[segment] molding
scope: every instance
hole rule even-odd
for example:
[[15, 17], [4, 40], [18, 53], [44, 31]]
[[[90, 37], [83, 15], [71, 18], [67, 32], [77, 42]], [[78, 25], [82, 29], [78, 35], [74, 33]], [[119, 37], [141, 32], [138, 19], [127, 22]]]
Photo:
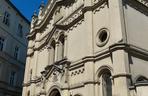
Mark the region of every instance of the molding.
[[147, 86], [148, 88], [148, 82], [143, 82], [139, 83], [135, 83], [135, 85], [134, 83], [135, 87]]
[[94, 84], [92, 85], [99, 84], [99, 82], [93, 81], [86, 81], [84, 82], [78, 83], [70, 85], [68, 86], [70, 87], [62, 87], [61, 90], [68, 90], [80, 88], [85, 87], [87, 85]]
[[8, 53], [1, 51], [0, 52], [0, 59], [5, 60], [3, 61], [9, 63], [7, 64], [12, 64], [13, 65], [24, 69], [25, 65], [25, 63], [16, 59], [12, 56], [11, 57]]
[[148, 1], [146, 0], [135, 0], [141, 3], [147, 7], [148, 7]]
[[82, 11], [84, 12], [82, 13], [86, 13], [88, 11], [92, 11], [96, 9], [100, 6], [105, 3], [108, 5], [108, 0], [98, 0], [98, 2], [91, 6], [85, 6]]
[[[148, 50], [145, 50], [139, 47], [129, 44], [122, 43], [118, 43], [118, 44], [111, 45], [107, 50], [103, 51], [101, 51], [94, 56], [87, 56], [79, 60], [80, 61], [72, 62], [68, 61], [66, 58], [56, 62], [51, 65], [48, 65], [43, 72], [44, 74], [45, 72], [45, 76], [47, 80], [53, 71], [54, 70], [53, 65], [57, 65], [70, 64], [69, 68], [68, 66], [69, 70], [70, 71], [76, 69], [80, 67], [83, 67], [86, 61], [87, 62], [92, 62], [97, 61], [97, 60], [102, 58], [103, 55], [103, 57], [107, 55], [105, 54], [109, 54], [117, 50], [125, 50], [127, 52], [146, 57], [147, 59], [148, 57]], [[39, 79], [29, 81], [29, 82], [23, 84], [24, 87], [29, 86], [32, 84], [30, 83], [35, 83], [40, 82], [41, 78], [37, 78]], [[120, 76], [125, 77], [131, 77], [131, 74], [128, 74], [125, 73], [121, 74], [117, 74], [113, 76], [113, 78], [122, 77]]]
[[[91, 11], [95, 10], [95, 9], [103, 4], [109, 0], [100, 0], [99, 2], [91, 6], [85, 6], [84, 8], [84, 4], [83, 4], [68, 17], [66, 18], [62, 21], [61, 20], [62, 24], [61, 24], [57, 22], [54, 24], [53, 24], [56, 29], [65, 30], [69, 29], [71, 27], [79, 21], [81, 21], [78, 19], [82, 19], [82, 16], [84, 19], [84, 15], [87, 11]], [[49, 21], [48, 19], [51, 19], [48, 17], [52, 17], [49, 15], [52, 15], [54, 10], [52, 10], [56, 8], [54, 7], [57, 7], [56, 1], [54, 6], [53, 7], [55, 8], [51, 8], [49, 12], [46, 12], [48, 13], [46, 18], [45, 16], [45, 20], [44, 18], [38, 26], [35, 26], [34, 30], [28, 35], [28, 39], [32, 37], [38, 32], [40, 32], [36, 30], [41, 30], [39, 29], [43, 26], [45, 26], [46, 22], [45, 24], [46, 20]], [[108, 4], [107, 2], [106, 4]]]
[[94, 56], [86, 56], [76, 61], [71, 62], [70, 69], [71, 70], [77, 69], [77, 67], [84, 66], [85, 62], [95, 62], [103, 58], [105, 58], [111, 55], [112, 53], [113, 52], [117, 50], [125, 50], [125, 52], [132, 53], [132, 54], [136, 54], [137, 56], [141, 56], [147, 58], [148, 58], [148, 50], [143, 49], [137, 46], [131, 45], [132, 44], [121, 43], [117, 43], [112, 45], [108, 47], [110, 48], [107, 48], [96, 53], [95, 54]]
[[125, 73], [121, 73], [119, 74], [113, 75], [112, 78], [113, 79], [121, 77], [124, 77], [131, 78], [131, 74]]

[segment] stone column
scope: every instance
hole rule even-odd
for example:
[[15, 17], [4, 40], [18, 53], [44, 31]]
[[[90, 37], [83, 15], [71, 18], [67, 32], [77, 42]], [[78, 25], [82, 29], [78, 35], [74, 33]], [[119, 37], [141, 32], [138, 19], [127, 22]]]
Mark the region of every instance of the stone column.
[[68, 41], [67, 32], [64, 39], [65, 40], [64, 43], [64, 57], [67, 57], [67, 52], [68, 48], [67, 50]]
[[55, 61], [59, 60], [58, 59], [58, 51], [59, 43], [60, 42], [56, 41], [55, 50]]
[[45, 66], [49, 65], [49, 58], [50, 60], [49, 55], [49, 48], [46, 48], [45, 51], [46, 62]]

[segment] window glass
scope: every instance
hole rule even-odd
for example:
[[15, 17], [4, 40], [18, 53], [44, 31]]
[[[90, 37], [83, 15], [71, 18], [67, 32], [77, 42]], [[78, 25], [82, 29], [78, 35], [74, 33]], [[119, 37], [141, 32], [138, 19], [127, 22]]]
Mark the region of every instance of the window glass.
[[3, 51], [4, 43], [4, 39], [0, 37], [0, 51]]
[[18, 36], [23, 37], [23, 27], [20, 23], [18, 26], [18, 33], [17, 31]]
[[106, 73], [102, 75], [102, 82], [103, 92], [103, 96], [112, 96], [112, 82], [110, 76], [111, 78], [111, 74], [110, 73]]
[[14, 86], [15, 81], [14, 83], [15, 80], [16, 72], [12, 71], [10, 74], [10, 79], [9, 84], [12, 86]]
[[9, 20], [10, 18], [10, 14], [6, 11], [5, 10], [3, 21], [4, 24], [8, 26], [10, 25], [10, 20]]
[[14, 58], [17, 59], [18, 59], [19, 51], [19, 47], [16, 46], [14, 52]]

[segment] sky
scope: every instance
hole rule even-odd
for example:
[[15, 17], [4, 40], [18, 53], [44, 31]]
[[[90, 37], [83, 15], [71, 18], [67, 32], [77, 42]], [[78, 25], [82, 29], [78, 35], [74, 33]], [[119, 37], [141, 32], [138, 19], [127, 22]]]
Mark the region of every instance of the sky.
[[[42, 0], [10, 0], [16, 7], [17, 8], [18, 8], [21, 13], [30, 21], [31, 21], [31, 17], [32, 17], [34, 11], [37, 10], [38, 11], [40, 5]], [[44, 0], [45, 4], [47, 1], [48, 0]]]

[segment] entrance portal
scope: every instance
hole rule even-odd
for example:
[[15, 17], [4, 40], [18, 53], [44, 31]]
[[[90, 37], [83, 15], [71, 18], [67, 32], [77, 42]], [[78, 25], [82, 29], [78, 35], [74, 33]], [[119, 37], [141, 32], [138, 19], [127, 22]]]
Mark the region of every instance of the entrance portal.
[[50, 94], [49, 96], [61, 96], [59, 91], [56, 89], [54, 89]]

